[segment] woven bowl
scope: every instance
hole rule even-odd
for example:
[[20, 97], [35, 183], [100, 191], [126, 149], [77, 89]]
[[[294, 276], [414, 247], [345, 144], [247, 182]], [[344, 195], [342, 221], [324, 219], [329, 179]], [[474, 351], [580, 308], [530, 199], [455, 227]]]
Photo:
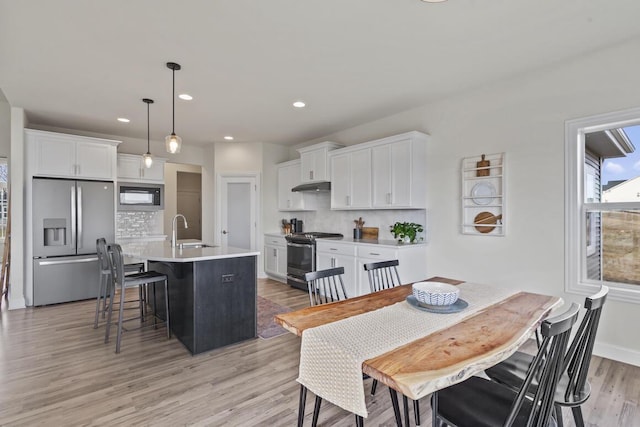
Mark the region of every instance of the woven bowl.
[[414, 296], [421, 304], [443, 306], [450, 305], [456, 302], [459, 296], [459, 289], [455, 286], [440, 282], [419, 282], [412, 285], [413, 293]]

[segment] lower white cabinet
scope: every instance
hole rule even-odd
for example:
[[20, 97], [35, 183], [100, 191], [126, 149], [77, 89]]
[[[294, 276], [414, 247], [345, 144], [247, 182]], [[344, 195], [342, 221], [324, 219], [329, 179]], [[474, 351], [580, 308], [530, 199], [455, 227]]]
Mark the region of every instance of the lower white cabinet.
[[285, 237], [265, 234], [264, 239], [264, 264], [265, 262], [264, 269], [265, 273], [274, 278], [281, 279], [281, 281], [285, 281], [287, 272], [287, 255], [286, 242]]
[[403, 284], [419, 281], [427, 278], [426, 244], [413, 244], [399, 245], [392, 241], [387, 243], [375, 244], [346, 241], [337, 241], [318, 239], [316, 243], [317, 249], [317, 271], [329, 268], [342, 266], [346, 269], [343, 279], [347, 293], [350, 298], [370, 293], [369, 283], [367, 273], [364, 269], [364, 265], [368, 263], [397, 259], [399, 260], [398, 273]]
[[355, 249], [354, 245], [349, 243], [326, 241], [316, 240], [316, 247], [317, 251], [316, 256], [316, 270], [323, 270], [336, 267], [344, 267], [343, 281], [347, 297], [351, 298], [361, 294], [357, 284]]

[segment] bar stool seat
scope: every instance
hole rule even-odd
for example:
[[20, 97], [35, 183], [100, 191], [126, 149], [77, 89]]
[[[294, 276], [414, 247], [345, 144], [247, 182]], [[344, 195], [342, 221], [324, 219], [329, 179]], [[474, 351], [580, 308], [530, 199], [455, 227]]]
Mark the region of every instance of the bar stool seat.
[[[168, 279], [167, 275], [154, 271], [149, 271], [125, 275], [124, 270], [124, 265], [121, 246], [118, 244], [110, 244], [108, 247], [108, 253], [107, 260], [109, 261], [112, 281], [112, 290], [118, 288], [120, 292], [119, 314], [118, 318], [116, 346], [116, 353], [120, 352], [121, 341], [123, 330], [123, 322], [135, 319], [124, 319], [125, 290], [130, 288], [137, 287], [140, 289], [142, 286], [152, 284], [155, 295], [155, 283], [164, 282], [165, 315], [164, 324], [165, 322], [167, 338], [171, 338], [170, 325], [170, 315], [168, 293]], [[112, 320], [113, 304], [110, 304], [107, 319], [107, 324], [105, 334], [105, 344], [109, 339], [110, 331]], [[154, 308], [153, 315], [153, 325], [156, 326], [157, 314], [155, 307], [155, 298], [153, 298]]]

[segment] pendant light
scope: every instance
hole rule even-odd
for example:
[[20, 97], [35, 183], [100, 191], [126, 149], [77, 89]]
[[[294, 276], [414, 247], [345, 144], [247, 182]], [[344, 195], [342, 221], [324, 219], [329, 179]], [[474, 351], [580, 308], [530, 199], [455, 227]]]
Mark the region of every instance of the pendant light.
[[173, 62], [169, 62], [165, 65], [172, 70], [173, 78], [172, 106], [172, 112], [173, 116], [172, 123], [172, 133], [165, 138], [167, 152], [174, 154], [180, 152], [182, 140], [181, 138], [175, 134], [175, 71], [181, 69], [181, 66], [178, 64]]
[[152, 156], [150, 152], [150, 129], [149, 110], [150, 104], [155, 102], [151, 99], [145, 98], [141, 100], [147, 104], [147, 152], [143, 156], [144, 164], [146, 168], [150, 168], [153, 164], [153, 160]]

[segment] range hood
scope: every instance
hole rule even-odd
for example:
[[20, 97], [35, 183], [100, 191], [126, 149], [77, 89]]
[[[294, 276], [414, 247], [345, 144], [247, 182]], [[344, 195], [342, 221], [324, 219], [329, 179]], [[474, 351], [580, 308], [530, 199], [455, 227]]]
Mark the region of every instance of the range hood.
[[316, 182], [301, 184], [291, 189], [292, 192], [310, 192], [331, 191], [331, 182], [325, 181]]

